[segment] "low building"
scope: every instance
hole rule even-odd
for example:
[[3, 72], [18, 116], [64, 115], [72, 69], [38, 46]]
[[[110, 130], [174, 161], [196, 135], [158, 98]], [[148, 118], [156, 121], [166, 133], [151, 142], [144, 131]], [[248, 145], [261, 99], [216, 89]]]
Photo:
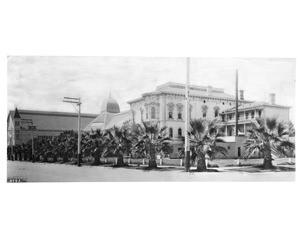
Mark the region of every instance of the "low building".
[[[7, 119], [7, 128], [8, 138], [7, 140], [9, 145], [12, 145], [26, 143], [32, 139], [32, 134], [35, 137], [49, 137], [58, 135], [64, 131], [69, 130], [78, 130], [78, 113], [61, 112], [47, 111], [25, 110], [18, 110], [17, 108], [13, 111], [9, 111]], [[92, 114], [81, 114], [81, 120], [82, 126], [88, 125], [98, 115]], [[28, 129], [31, 125], [36, 126], [35, 130]]]

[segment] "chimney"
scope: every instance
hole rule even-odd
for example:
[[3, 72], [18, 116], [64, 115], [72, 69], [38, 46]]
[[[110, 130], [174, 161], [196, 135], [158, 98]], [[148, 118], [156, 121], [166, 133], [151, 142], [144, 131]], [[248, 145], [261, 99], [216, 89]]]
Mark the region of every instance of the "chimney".
[[270, 94], [269, 95], [269, 104], [274, 105], [275, 105], [275, 95], [276, 94], [272, 93]]
[[244, 90], [239, 90], [240, 98], [238, 99], [243, 100], [244, 100]]
[[207, 95], [210, 96], [212, 95], [212, 86], [207, 86]]

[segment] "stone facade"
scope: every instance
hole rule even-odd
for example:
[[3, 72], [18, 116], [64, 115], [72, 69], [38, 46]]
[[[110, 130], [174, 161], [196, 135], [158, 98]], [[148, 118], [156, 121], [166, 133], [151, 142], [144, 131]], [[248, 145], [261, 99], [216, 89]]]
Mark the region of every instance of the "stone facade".
[[[160, 127], [166, 126], [170, 137], [171, 137], [176, 144], [174, 150], [175, 153], [182, 148], [182, 143], [178, 143], [179, 138], [184, 134], [185, 129], [184, 124], [185, 114], [185, 86], [181, 84], [168, 83], [159, 87], [153, 92], [144, 94], [141, 98], [128, 102], [130, 105], [130, 110], [136, 114], [134, 119], [135, 123], [147, 122], [152, 123], [158, 123]], [[220, 118], [220, 114], [221, 112], [231, 108], [235, 105], [235, 97], [224, 93], [222, 89], [213, 88], [209, 86], [207, 87], [191, 86], [190, 95], [190, 115], [191, 119], [203, 118], [208, 120], [212, 120], [216, 118]], [[249, 103], [249, 101], [241, 100], [239, 104]]]
[[[134, 122], [139, 123], [143, 122], [156, 123], [161, 127], [166, 125], [169, 135], [173, 141], [173, 148], [174, 154], [178, 153], [183, 147], [183, 143], [180, 141], [180, 137], [185, 133], [185, 127], [184, 123], [185, 117], [185, 84], [168, 83], [157, 87], [155, 91], [143, 94], [142, 97], [128, 102], [132, 113], [134, 113]], [[203, 118], [201, 119], [211, 120], [218, 118], [221, 122], [223, 126], [221, 130], [225, 137], [232, 137], [235, 135], [235, 96], [226, 94], [223, 89], [215, 88], [208, 86], [190, 86], [190, 118], [193, 119]], [[240, 89], [239, 104], [239, 135], [245, 136], [245, 132], [250, 126], [251, 121], [256, 117], [264, 118], [277, 116], [278, 120], [289, 121], [289, 107], [275, 104], [275, 94], [270, 94], [270, 103], [249, 101], [244, 99], [244, 91]], [[242, 141], [233, 141], [229, 138], [228, 143], [223, 145], [228, 147], [231, 151], [230, 157], [236, 156], [237, 157], [244, 153], [238, 149], [241, 149]]]

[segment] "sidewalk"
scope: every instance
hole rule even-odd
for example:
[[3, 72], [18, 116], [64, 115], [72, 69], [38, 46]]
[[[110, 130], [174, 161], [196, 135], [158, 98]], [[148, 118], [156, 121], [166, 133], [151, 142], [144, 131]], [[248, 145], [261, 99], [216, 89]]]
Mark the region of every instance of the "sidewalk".
[[137, 181], [144, 182], [155, 181], [153, 182], [170, 181], [172, 182], [177, 181], [181, 182], [190, 181], [202, 181], [206, 182], [217, 181], [255, 181], [295, 181], [295, 172], [256, 172], [254, 173], [234, 171], [235, 170], [227, 171], [224, 169], [220, 169], [219, 172], [209, 172], [201, 173], [193, 172], [187, 173], [182, 169], [166, 169], [162, 168], [158, 170], [153, 170], [149, 171], [131, 168], [117, 168], [98, 166], [84, 166], [80, 167], [68, 165], [60, 164], [30, 163], [31, 162], [7, 161], [7, 179], [20, 179], [26, 182], [121, 182], [128, 182]]

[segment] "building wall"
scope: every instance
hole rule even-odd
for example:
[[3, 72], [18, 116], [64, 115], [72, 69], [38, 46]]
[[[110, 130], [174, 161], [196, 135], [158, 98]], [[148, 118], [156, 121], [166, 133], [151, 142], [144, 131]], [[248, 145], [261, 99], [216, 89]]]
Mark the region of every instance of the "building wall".
[[[155, 94], [153, 95], [149, 95], [135, 102], [130, 104], [130, 108], [134, 116], [135, 123], [141, 123], [143, 119], [143, 121], [148, 121], [158, 123], [160, 127], [167, 126], [169, 135], [170, 127], [173, 131], [173, 137], [175, 141], [179, 136], [179, 129], [181, 129], [182, 136], [184, 135], [185, 129], [184, 123], [185, 115], [185, 95], [167, 94], [161, 94], [159, 95]], [[215, 108], [217, 108], [219, 113], [229, 108], [232, 108], [235, 104], [234, 100], [229, 100], [216, 99], [212, 97], [195, 97], [191, 96], [190, 101], [191, 109], [191, 119], [204, 118], [208, 120], [212, 120], [216, 118], [215, 115]], [[151, 110], [152, 106], [156, 108], [156, 118], [154, 119], [151, 118]], [[182, 145], [178, 144], [173, 146], [174, 153], [178, 153], [178, 149], [182, 148]], [[170, 110], [173, 114], [173, 118], [169, 118], [169, 114]], [[181, 119], [178, 118], [178, 113], [182, 113]], [[206, 117], [203, 117], [203, 113], [206, 113]], [[148, 112], [148, 118], [146, 117]]]
[[[172, 132], [177, 133], [179, 128], [181, 128], [183, 134], [184, 132], [185, 106], [185, 99], [184, 95], [166, 94], [161, 94], [159, 95], [153, 95], [147, 96], [141, 100], [130, 104], [130, 109], [133, 111], [136, 123], [141, 123], [143, 119], [143, 121], [155, 121], [161, 125], [161, 126], [165, 125], [168, 127], [172, 127], [174, 131]], [[225, 110], [234, 106], [235, 102], [234, 100], [227, 100], [215, 99], [212, 97], [195, 97], [191, 96], [190, 100], [191, 110], [191, 119], [201, 118], [205, 118], [208, 120], [213, 120], [215, 117], [215, 108], [217, 108], [219, 113]], [[151, 118], [151, 108], [154, 107], [156, 111], [156, 118], [154, 119]], [[169, 111], [173, 110], [173, 118], [169, 118]], [[182, 118], [178, 120], [178, 114], [180, 111], [182, 114]], [[206, 113], [206, 117], [202, 117], [204, 112]], [[183, 110], [177, 107], [181, 105]], [[148, 118], [146, 117], [148, 112]]]
[[[13, 137], [12, 144], [19, 144], [26, 143], [32, 139], [32, 133], [33, 133], [34, 137], [51, 136], [57, 136], [64, 131], [69, 130], [78, 130], [78, 118], [76, 114], [75, 115], [61, 114], [57, 113], [53, 114], [49, 113], [35, 113], [31, 111], [27, 112], [24, 110], [19, 110], [21, 118], [19, 119], [13, 119], [9, 114], [8, 123], [8, 128], [13, 128]], [[89, 124], [96, 116], [90, 115], [83, 115], [81, 118], [81, 127], [83, 128]], [[36, 126], [36, 130], [33, 132], [28, 128], [28, 123], [22, 122], [22, 119], [29, 119], [33, 120], [33, 125]], [[10, 123], [12, 118], [13, 125]]]
[[276, 107], [266, 106], [264, 110], [265, 114], [265, 116], [270, 118], [274, 117], [278, 117], [278, 121], [283, 121], [288, 122], [289, 120], [289, 109], [287, 108], [282, 108]]
[[[244, 141], [245, 143], [246, 137], [244, 136], [237, 136], [239, 137], [233, 136], [229, 136], [227, 137], [223, 137], [225, 143], [218, 143], [219, 146], [223, 146], [227, 150], [227, 154], [225, 158], [221, 153], [220, 155], [219, 153], [216, 158], [219, 158], [226, 159], [226, 158], [231, 159], [240, 158], [241, 160], [246, 153], [244, 146], [243, 148]], [[258, 157], [258, 155], [253, 156], [256, 157]], [[240, 148], [240, 152], [239, 154], [239, 150]]]

